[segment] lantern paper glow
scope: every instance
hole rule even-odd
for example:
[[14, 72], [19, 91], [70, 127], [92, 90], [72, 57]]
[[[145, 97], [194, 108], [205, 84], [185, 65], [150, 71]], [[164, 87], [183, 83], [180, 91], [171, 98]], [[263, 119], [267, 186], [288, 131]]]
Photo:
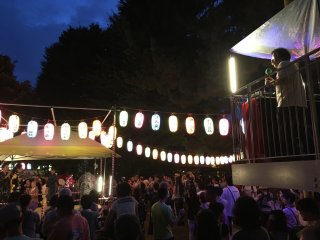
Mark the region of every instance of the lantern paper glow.
[[151, 156], [151, 151], [150, 147], [146, 147], [145, 150], [145, 157], [148, 158]]
[[127, 143], [127, 150], [128, 152], [132, 152], [133, 148], [133, 143], [130, 139]]
[[119, 136], [118, 138], [117, 136], [117, 146], [118, 148], [122, 148], [123, 144], [123, 138]]
[[151, 120], [151, 124], [152, 130], [157, 131], [160, 129], [160, 116], [157, 114], [153, 114]]
[[172, 153], [168, 152], [170, 153], [167, 153], [167, 160], [168, 162], [172, 162], [173, 158], [173, 157]]
[[20, 120], [19, 116], [18, 116], [14, 114], [15, 115], [11, 115], [9, 118], [9, 131], [10, 131], [14, 133], [15, 133], [19, 130]]
[[84, 139], [87, 138], [88, 134], [88, 127], [86, 122], [80, 122], [78, 126], [78, 134], [80, 139]]
[[215, 159], [212, 155], [211, 160], [211, 165], [215, 165]]
[[136, 147], [137, 156], [138, 155], [142, 155], [142, 151], [143, 151], [142, 145], [138, 144]]
[[0, 129], [0, 142], [3, 142], [7, 140], [7, 132], [8, 130], [6, 128], [2, 127]]
[[27, 166], [27, 170], [31, 170], [32, 168], [30, 163], [28, 163]]
[[176, 164], [179, 163], [180, 157], [181, 156], [177, 153], [175, 154], [174, 155], [174, 161]]
[[161, 151], [160, 153], [160, 157], [161, 161], [165, 161], [166, 159], [166, 152], [165, 151]]
[[38, 128], [38, 123], [36, 121], [32, 120], [28, 122], [27, 129], [27, 136], [30, 138], [35, 138], [37, 134]]
[[220, 165], [220, 157], [216, 157], [215, 162], [216, 165]]
[[188, 134], [193, 134], [195, 131], [195, 122], [193, 117], [189, 116], [190, 117], [187, 117], [185, 122], [186, 126], [186, 130]]
[[204, 128], [207, 135], [212, 135], [214, 132], [214, 127], [213, 120], [209, 117], [208, 117], [204, 119]]
[[119, 125], [122, 127], [126, 127], [128, 122], [128, 112], [123, 110], [123, 111], [120, 112], [119, 119]]
[[115, 139], [117, 135], [117, 128], [116, 127], [112, 125], [112, 126], [109, 127], [108, 135], [113, 139]]
[[102, 125], [100, 120], [94, 120], [92, 126], [92, 131], [93, 131], [95, 136], [99, 136], [101, 133], [102, 129]]
[[186, 164], [187, 157], [185, 156], [187, 155], [181, 155], [181, 162], [182, 164]]
[[137, 128], [141, 128], [143, 124], [144, 120], [144, 116], [142, 112], [138, 112], [135, 116], [135, 127]]
[[176, 132], [178, 128], [178, 120], [176, 116], [175, 115], [171, 115], [169, 118], [169, 130], [172, 132]]
[[208, 155], [205, 159], [205, 161], [206, 165], [210, 165], [211, 163], [211, 159]]
[[54, 125], [51, 123], [47, 123], [44, 127], [44, 136], [45, 140], [52, 140], [54, 136]]
[[200, 164], [202, 164], [202, 166], [205, 162], [205, 157], [204, 156], [200, 156], [199, 160], [200, 158]]
[[94, 140], [95, 140], [95, 135], [93, 131], [91, 131], [93, 130], [89, 131], [88, 135], [89, 139]]
[[158, 157], [158, 150], [157, 149], [153, 149], [152, 154], [153, 159], [156, 160]]
[[226, 136], [228, 134], [229, 130], [229, 122], [226, 118], [222, 118], [221, 120], [220, 118], [219, 125], [219, 129], [220, 133], [222, 136]]
[[195, 155], [194, 158], [194, 162], [197, 166], [199, 164], [199, 160], [200, 160], [198, 155]]
[[71, 132], [71, 128], [69, 124], [67, 123], [63, 123], [61, 126], [60, 133], [62, 141], [63, 140], [69, 140]]
[[188, 164], [192, 164], [193, 160], [193, 156], [192, 155], [188, 155], [187, 159], [188, 163]]

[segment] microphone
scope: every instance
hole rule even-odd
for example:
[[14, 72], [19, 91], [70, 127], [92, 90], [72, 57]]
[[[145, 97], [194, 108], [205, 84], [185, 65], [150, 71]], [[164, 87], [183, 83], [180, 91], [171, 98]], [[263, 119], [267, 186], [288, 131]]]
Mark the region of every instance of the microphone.
[[265, 74], [268, 76], [271, 76], [273, 72], [274, 71], [270, 68], [266, 68], [265, 70]]
[[[273, 92], [273, 87], [269, 85], [265, 85], [265, 93], [267, 93], [272, 94]], [[270, 68], [266, 68], [265, 71], [266, 76], [269, 77], [273, 74], [273, 70]]]

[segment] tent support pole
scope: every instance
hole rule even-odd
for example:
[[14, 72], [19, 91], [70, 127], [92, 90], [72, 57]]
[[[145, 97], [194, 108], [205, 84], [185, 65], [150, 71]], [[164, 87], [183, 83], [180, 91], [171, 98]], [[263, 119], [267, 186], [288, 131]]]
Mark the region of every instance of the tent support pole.
[[[111, 179], [114, 179], [115, 175], [114, 177], [114, 172], [115, 168], [114, 170], [115, 160], [115, 155], [116, 145], [115, 147], [116, 141], [115, 142], [116, 136], [116, 131], [114, 130], [113, 132], [112, 149], [112, 165], [111, 174], [112, 178], [110, 178], [110, 181], [114, 181]], [[115, 130], [116, 125], [116, 108], [114, 108], [114, 111], [113, 126]], [[113, 182], [109, 183], [109, 185], [112, 189], [113, 184], [111, 183]], [[112, 190], [108, 192], [112, 193], [110, 195], [114, 194], [113, 193]]]

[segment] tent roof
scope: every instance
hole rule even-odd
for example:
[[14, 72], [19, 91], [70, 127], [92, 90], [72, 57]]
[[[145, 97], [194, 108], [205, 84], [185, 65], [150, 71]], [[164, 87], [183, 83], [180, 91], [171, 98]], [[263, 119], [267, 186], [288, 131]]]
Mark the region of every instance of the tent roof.
[[[270, 59], [272, 50], [282, 47], [288, 49], [291, 53], [293, 58], [297, 58], [302, 56], [311, 51], [320, 47], [320, 28], [319, 5], [318, 0], [295, 0], [249, 35], [233, 47], [231, 49], [232, 52], [253, 57]], [[320, 57], [320, 52], [318, 52], [314, 57]]]
[[77, 132], [71, 132], [70, 139], [66, 141], [61, 139], [60, 134], [60, 128], [55, 128], [55, 132], [53, 140], [49, 141], [44, 139], [44, 130], [39, 130], [35, 138], [29, 138], [26, 134], [17, 136], [4, 142], [0, 142], [0, 155], [2, 155], [3, 160], [9, 157], [14, 159], [12, 160], [28, 160], [35, 159], [33, 160], [42, 159], [85, 159], [104, 158], [112, 156], [112, 151], [99, 143], [90, 139], [79, 139]]

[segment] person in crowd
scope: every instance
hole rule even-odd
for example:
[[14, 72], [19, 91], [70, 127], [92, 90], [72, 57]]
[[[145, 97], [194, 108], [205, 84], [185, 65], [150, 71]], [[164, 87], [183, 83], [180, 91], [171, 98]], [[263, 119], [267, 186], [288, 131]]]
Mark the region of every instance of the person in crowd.
[[30, 197], [31, 195], [31, 204], [30, 206], [32, 210], [35, 210], [38, 206], [39, 202], [38, 199], [39, 191], [37, 186], [36, 181], [34, 178], [31, 182]]
[[270, 212], [266, 226], [267, 230], [268, 230], [270, 237], [271, 240], [287, 240], [289, 239], [289, 235], [287, 225], [287, 219], [285, 213], [281, 210], [274, 210]]
[[226, 210], [227, 208], [228, 202], [224, 199], [221, 197], [223, 193], [223, 189], [220, 187], [214, 187], [215, 197], [216, 195], [216, 201], [217, 203], [221, 203], [222, 204], [224, 208], [223, 207], [222, 217], [223, 223], [227, 224], [228, 226], [228, 219]]
[[141, 230], [139, 221], [137, 217], [133, 215], [129, 214], [124, 214], [119, 217], [115, 222], [115, 240], [142, 240], [143, 238]]
[[0, 202], [6, 202], [8, 198], [10, 191], [10, 174], [11, 174], [9, 170], [9, 166], [8, 162], [4, 162], [1, 167], [0, 176]]
[[197, 215], [197, 221], [195, 239], [198, 240], [220, 240], [221, 238], [217, 220], [216, 221], [216, 217], [213, 212], [209, 209], [201, 209]]
[[23, 170], [22, 164], [21, 163], [17, 163], [19, 164], [16, 164], [11, 173], [10, 185], [11, 187], [11, 192], [21, 192], [21, 191], [22, 185], [21, 187], [22, 181], [22, 177], [21, 177]]
[[92, 206], [90, 207], [92, 211], [97, 211], [98, 213], [99, 209], [99, 192], [98, 194], [97, 190], [93, 189], [89, 192], [89, 195], [92, 201]]
[[296, 198], [294, 194], [288, 190], [281, 190], [280, 193], [280, 198], [284, 206], [283, 211], [287, 219], [287, 226], [289, 230], [293, 229], [299, 226], [300, 226], [299, 218], [299, 214], [297, 210], [294, 205], [295, 200]]
[[137, 187], [133, 189], [133, 196], [136, 200], [138, 203], [138, 215], [141, 226], [144, 230], [144, 223], [146, 219], [146, 205], [145, 200], [146, 196], [145, 191], [145, 186], [143, 182], [140, 182], [140, 185]]
[[154, 239], [169, 240], [173, 240], [174, 238], [172, 230], [172, 227], [174, 223], [173, 210], [167, 205], [165, 203], [168, 197], [168, 189], [166, 188], [160, 187], [158, 191], [159, 197], [159, 201], [154, 204], [151, 208], [151, 213], [153, 225], [153, 231]]
[[22, 228], [23, 234], [32, 238], [35, 238], [36, 236], [36, 230], [38, 226], [40, 223], [40, 216], [29, 207], [31, 202], [32, 202], [32, 198], [30, 195], [26, 194], [20, 196], [20, 204], [22, 212]]
[[209, 202], [207, 200], [206, 193], [205, 191], [201, 191], [199, 194], [200, 208], [201, 209], [208, 209], [209, 207]]
[[214, 202], [210, 204], [209, 209], [214, 213], [216, 220], [218, 224], [219, 231], [221, 239], [226, 240], [230, 239], [229, 238], [229, 232], [228, 224], [225, 220], [224, 210], [224, 206], [222, 203], [218, 202]]
[[48, 176], [47, 185], [48, 190], [47, 199], [50, 200], [52, 196], [56, 194], [57, 190], [57, 175], [54, 168], [51, 168], [49, 178]]
[[30, 196], [31, 192], [31, 180], [28, 178], [27, 178], [24, 183], [24, 184], [23, 190], [24, 188], [23, 192], [26, 194], [29, 194]]
[[180, 212], [183, 208], [183, 201], [184, 189], [181, 177], [179, 174], [176, 174], [175, 177], [175, 182], [174, 182], [172, 198], [174, 206], [174, 212], [175, 216], [179, 216], [180, 214]]
[[[158, 201], [159, 201], [159, 193], [158, 195], [159, 184], [156, 180], [154, 183], [153, 181], [152, 189], [150, 189], [149, 194], [149, 198], [148, 196], [149, 201], [149, 205], [151, 206]], [[151, 214], [149, 216], [149, 223], [148, 230], [148, 234], [152, 235], [153, 233], [153, 224]]]
[[271, 211], [274, 210], [274, 199], [273, 195], [269, 190], [269, 188], [263, 187], [260, 186], [258, 190], [256, 198], [255, 198], [261, 211], [261, 219], [262, 225], [265, 225], [268, 219], [268, 217]]
[[188, 226], [189, 234], [189, 240], [194, 240], [195, 238], [196, 217], [200, 208], [200, 204], [199, 199], [197, 194], [195, 185], [189, 187], [188, 195], [185, 200], [186, 201], [187, 211]]
[[74, 201], [72, 197], [67, 195], [58, 197], [57, 207], [60, 218], [54, 225], [51, 232], [49, 233], [48, 240], [67, 239], [90, 240], [90, 231], [88, 223], [86, 219], [80, 215], [73, 212], [74, 208]]
[[267, 230], [262, 227], [260, 223], [260, 216], [261, 212], [258, 205], [254, 199], [248, 196], [242, 196], [237, 199], [234, 205], [233, 212], [234, 219], [234, 223], [240, 230], [233, 235], [232, 240], [269, 240], [270, 238]]
[[92, 200], [90, 196], [85, 194], [81, 198], [81, 203], [82, 209], [81, 214], [87, 221], [89, 225], [90, 231], [90, 238], [91, 240], [95, 240], [96, 239], [96, 235], [95, 232], [98, 228], [98, 212], [96, 211], [92, 211], [91, 208], [92, 204]]

